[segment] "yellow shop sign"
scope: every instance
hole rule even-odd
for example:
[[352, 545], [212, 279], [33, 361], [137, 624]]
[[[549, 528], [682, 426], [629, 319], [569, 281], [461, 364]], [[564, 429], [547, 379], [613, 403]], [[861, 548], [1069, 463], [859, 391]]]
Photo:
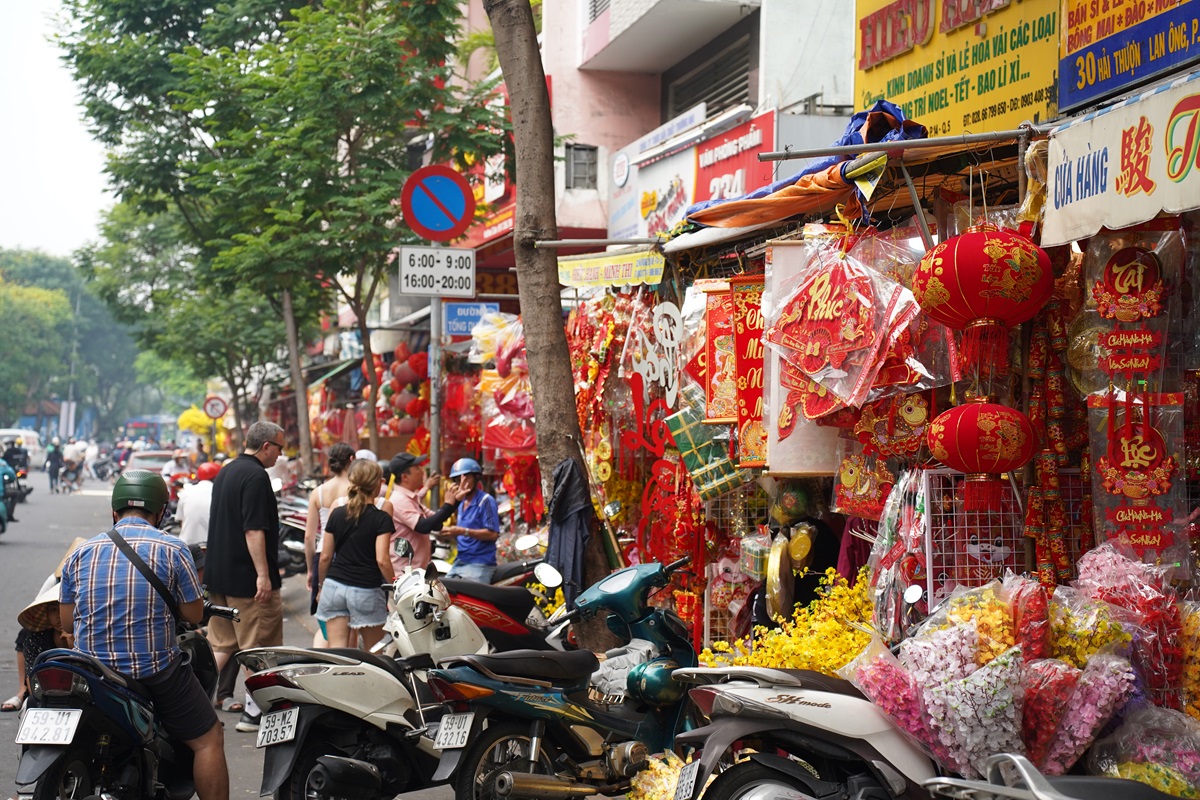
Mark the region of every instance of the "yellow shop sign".
[[1044, 122], [1057, 116], [1057, 91], [1060, 14], [1060, 0], [857, 0], [856, 85], [857, 108], [864, 109], [883, 98], [899, 105], [909, 117], [927, 126], [931, 136], [1014, 128], [1025, 120]]

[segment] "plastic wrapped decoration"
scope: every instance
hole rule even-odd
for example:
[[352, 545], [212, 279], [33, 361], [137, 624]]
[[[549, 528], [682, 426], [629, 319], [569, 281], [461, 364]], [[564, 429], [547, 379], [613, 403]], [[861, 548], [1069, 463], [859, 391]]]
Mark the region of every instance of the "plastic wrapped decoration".
[[1000, 594], [1001, 598], [1008, 606], [1013, 621], [1015, 643], [1020, 646], [1026, 661], [1032, 661], [1048, 658], [1050, 651], [1049, 593], [1045, 587], [1036, 581], [1016, 575], [1009, 574], [1002, 582]]
[[886, 461], [877, 455], [869, 452], [858, 442], [842, 440], [840, 444], [840, 466], [834, 478], [833, 500], [830, 508], [837, 513], [879, 521], [888, 495], [896, 481], [895, 475], [888, 469]]
[[1040, 770], [1046, 770], [1046, 762], [1058, 727], [1082, 674], [1081, 670], [1057, 659], [1031, 659], [1026, 661], [1023, 672], [1024, 698], [1022, 726], [1027, 758]]
[[1089, 659], [1098, 654], [1128, 655], [1132, 646], [1134, 625], [1123, 611], [1106, 603], [1090, 599], [1083, 593], [1070, 587], [1059, 586], [1054, 591], [1051, 601], [1050, 655], [1079, 668], [1085, 666]]
[[1178, 712], [1150, 707], [1140, 707], [1130, 712], [1111, 735], [1096, 742], [1092, 748], [1088, 760], [1089, 773], [1140, 781], [1166, 793], [1180, 797], [1200, 797], [1200, 724]]
[[899, 641], [919, 623], [917, 608], [903, 598], [909, 586], [921, 583], [919, 574], [923, 573], [926, 560], [923, 550], [925, 502], [922, 480], [916, 470], [902, 472], [886, 500], [869, 560], [871, 595], [873, 607], [872, 624], [883, 639], [891, 644]]
[[1053, 740], [1048, 749], [1044, 769], [1048, 774], [1064, 774], [1078, 761], [1100, 732], [1132, 694], [1135, 683], [1134, 671], [1127, 659], [1111, 655], [1097, 655], [1089, 659], [1065, 707]]
[[896, 282], [872, 270], [827, 241], [799, 247], [773, 247], [773, 270], [798, 274], [800, 281], [794, 292], [778, 289], [791, 281], [784, 281], [763, 295], [764, 341], [788, 361], [847, 405], [862, 405], [868, 398], [889, 348], [920, 312], [911, 293]]

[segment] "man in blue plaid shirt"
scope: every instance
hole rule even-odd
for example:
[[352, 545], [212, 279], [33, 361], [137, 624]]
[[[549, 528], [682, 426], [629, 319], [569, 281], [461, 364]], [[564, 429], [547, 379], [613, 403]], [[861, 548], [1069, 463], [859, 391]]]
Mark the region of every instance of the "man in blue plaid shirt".
[[[194, 753], [193, 779], [200, 800], [229, 800], [229, 782], [222, 730], [212, 703], [188, 663], [184, 663], [176, 638], [176, 623], [167, 605], [144, 576], [106, 534], [98, 535], [75, 550], [63, 565], [59, 607], [64, 630], [74, 630], [76, 647], [117, 671], [133, 677], [149, 691], [157, 715], [170, 736], [183, 741]], [[143, 469], [124, 472], [113, 489], [112, 505], [115, 528], [167, 587], [177, 604], [184, 621], [196, 624], [203, 620], [204, 602], [192, 556], [182, 541], [159, 530], [170, 494], [161, 475]]]

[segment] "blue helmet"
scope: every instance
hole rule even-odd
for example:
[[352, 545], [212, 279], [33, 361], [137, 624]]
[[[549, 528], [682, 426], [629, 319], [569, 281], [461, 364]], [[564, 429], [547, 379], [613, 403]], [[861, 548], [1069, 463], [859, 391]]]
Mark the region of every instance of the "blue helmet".
[[451, 478], [457, 478], [463, 475], [475, 473], [482, 474], [483, 470], [480, 464], [472, 458], [459, 458], [452, 466], [449, 476]]

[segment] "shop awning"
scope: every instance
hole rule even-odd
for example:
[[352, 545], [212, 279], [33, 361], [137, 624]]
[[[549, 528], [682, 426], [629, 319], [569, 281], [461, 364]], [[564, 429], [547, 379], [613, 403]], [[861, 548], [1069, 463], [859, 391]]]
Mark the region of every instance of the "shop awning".
[[1071, 121], [1051, 131], [1046, 208], [1041, 245], [1060, 245], [1092, 236], [1102, 228], [1119, 229], [1146, 222], [1162, 212], [1177, 213], [1200, 208], [1200, 144], [1196, 134], [1200, 112], [1200, 71], [1169, 81], [1115, 105]]
[[[349, 359], [339, 362], [334, 366], [307, 383], [310, 391], [319, 387], [329, 380], [347, 372], [357, 366], [362, 364], [362, 358], [357, 359]], [[319, 366], [328, 367], [327, 363]]]
[[779, 225], [778, 221], [731, 228], [706, 228], [681, 235], [663, 245], [663, 252], [668, 255], [698, 247], [705, 247], [737, 240], [752, 232]]

